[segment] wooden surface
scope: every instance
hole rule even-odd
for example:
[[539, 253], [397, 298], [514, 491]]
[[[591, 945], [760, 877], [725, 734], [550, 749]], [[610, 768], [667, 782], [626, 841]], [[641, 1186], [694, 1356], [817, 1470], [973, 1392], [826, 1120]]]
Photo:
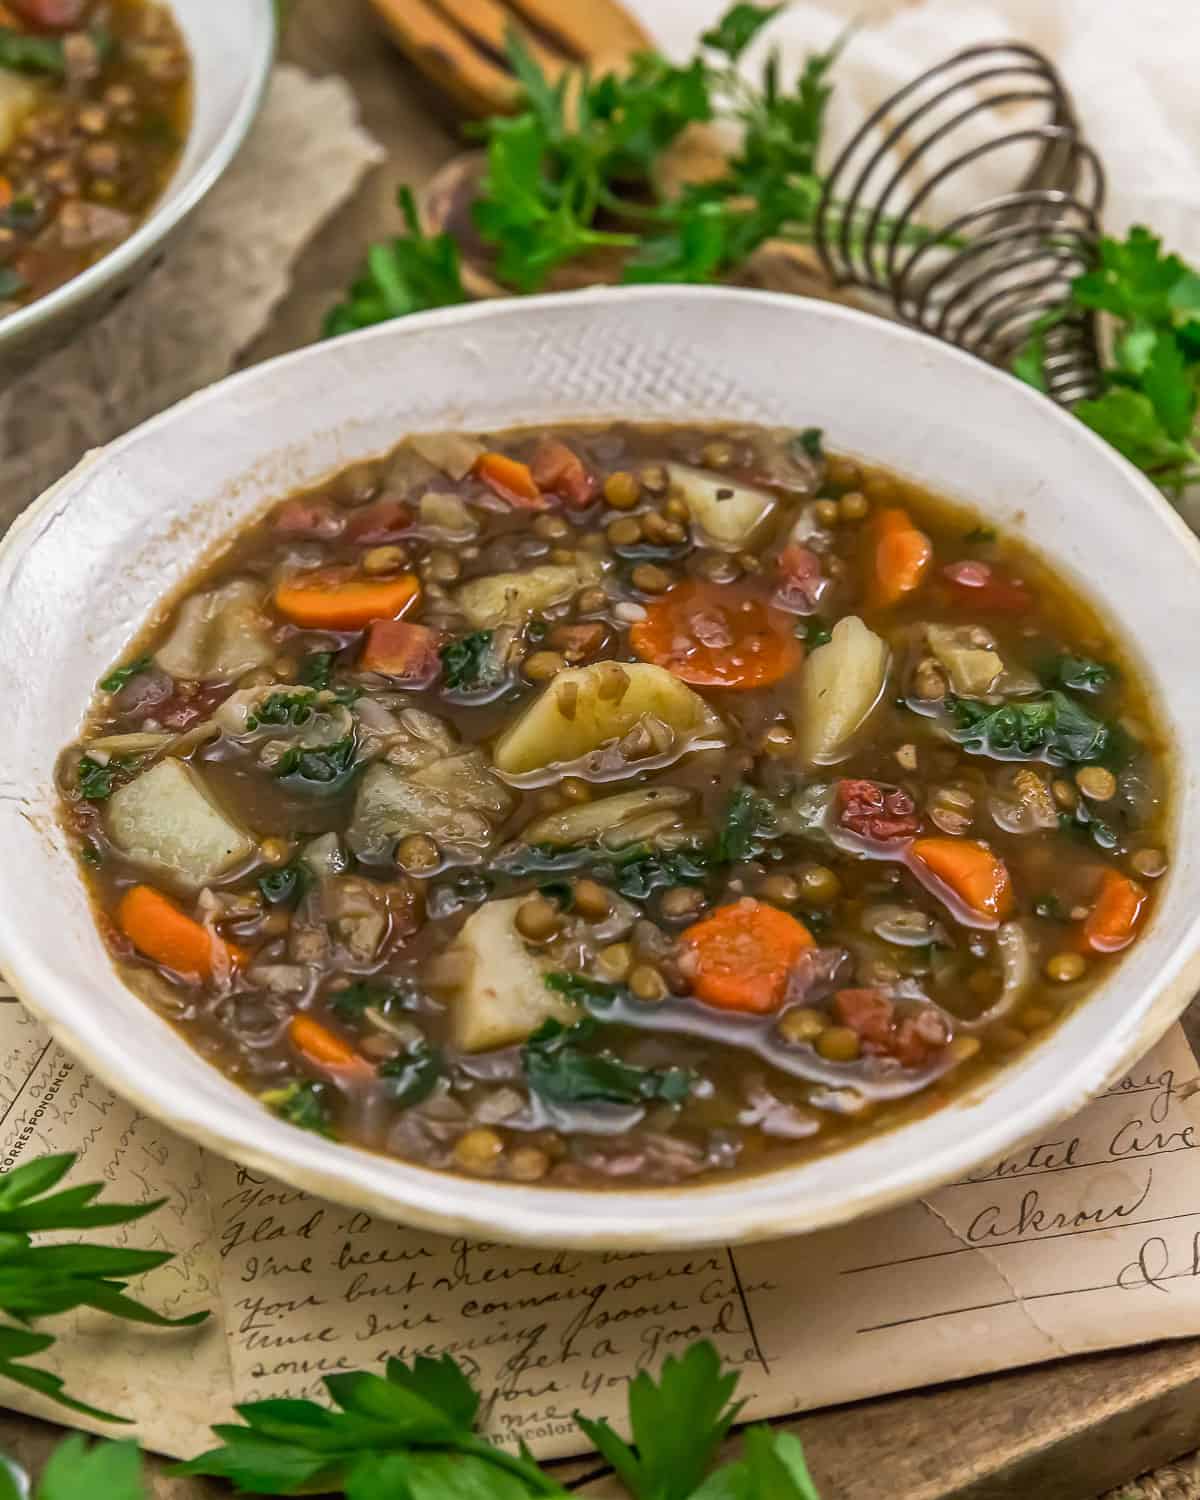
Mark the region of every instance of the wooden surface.
[[[1200, 1338], [1125, 1353], [1095, 1356], [812, 1414], [791, 1423], [804, 1441], [824, 1500], [1025, 1500], [1089, 1500], [1200, 1446]], [[342, 74], [354, 87], [365, 124], [390, 156], [306, 249], [295, 266], [292, 290], [244, 361], [248, 364], [308, 343], [318, 336], [322, 316], [354, 274], [368, 241], [398, 232], [394, 192], [400, 181], [422, 184], [461, 145], [435, 97], [383, 41], [364, 0], [296, 0], [282, 54], [315, 74]], [[60, 1429], [0, 1412], [0, 1449], [37, 1470]], [[1189, 1463], [1125, 1493], [1151, 1500], [1194, 1500], [1197, 1465]], [[151, 1460], [155, 1500], [207, 1500], [230, 1493], [226, 1487], [165, 1477], [166, 1464]], [[602, 1488], [589, 1486], [581, 1494], [600, 1496]]]

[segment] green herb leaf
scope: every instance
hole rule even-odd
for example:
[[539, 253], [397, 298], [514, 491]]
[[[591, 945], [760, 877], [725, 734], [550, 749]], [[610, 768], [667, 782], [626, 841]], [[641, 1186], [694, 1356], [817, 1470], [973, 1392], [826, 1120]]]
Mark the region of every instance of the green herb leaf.
[[388, 1081], [387, 1095], [390, 1101], [398, 1107], [405, 1108], [418, 1104], [430, 1095], [445, 1071], [445, 1063], [441, 1052], [423, 1040], [413, 1043], [405, 1052], [384, 1062], [378, 1069], [379, 1076]]
[[116, 669], [102, 680], [99, 685], [102, 691], [112, 694], [118, 692], [133, 678], [150, 669], [153, 664], [153, 656], [143, 655], [130, 664]]
[[955, 737], [968, 752], [991, 755], [999, 759], [1042, 758], [1053, 764], [1089, 764], [1101, 762], [1113, 747], [1113, 730], [1108, 724], [1091, 716], [1082, 706], [1061, 692], [1051, 691], [1043, 697], [995, 706], [978, 700], [962, 698], [946, 700], [955, 724]]
[[295, 860], [258, 878], [257, 886], [265, 901], [271, 905], [295, 907], [311, 883], [312, 876], [308, 866], [301, 860]]
[[964, 534], [964, 542], [969, 545], [976, 545], [994, 542], [997, 536], [995, 529], [984, 525], [974, 527]]
[[12, 300], [28, 289], [28, 282], [19, 274], [9, 267], [0, 267], [0, 301]]
[[343, 790], [357, 768], [356, 756], [357, 746], [353, 734], [329, 746], [317, 748], [294, 746], [286, 750], [272, 768], [277, 779], [297, 789], [329, 795]]
[[[0, 1178], [0, 1310], [24, 1323], [89, 1305], [121, 1318], [161, 1326], [187, 1326], [204, 1320], [206, 1313], [173, 1320], [164, 1317], [125, 1294], [128, 1280], [173, 1259], [169, 1253], [90, 1244], [33, 1245], [32, 1234], [62, 1230], [79, 1231], [134, 1222], [161, 1206], [162, 1199], [138, 1205], [94, 1202], [103, 1191], [102, 1184], [88, 1184], [54, 1191], [75, 1162], [74, 1154], [63, 1153], [34, 1159]], [[67, 1407], [108, 1421], [123, 1420], [67, 1396], [61, 1378], [22, 1362], [54, 1344], [51, 1337], [0, 1324], [0, 1375], [36, 1391]]]
[[264, 726], [277, 727], [301, 727], [313, 718], [315, 710], [316, 691], [290, 691], [274, 692], [256, 706], [253, 712], [247, 715], [246, 730], [253, 732]]
[[65, 57], [62, 38], [31, 34], [0, 26], [0, 69], [32, 74], [43, 74], [61, 78], [65, 76]]
[[394, 982], [377, 980], [356, 980], [343, 988], [329, 993], [329, 1003], [334, 1012], [345, 1020], [360, 1020], [368, 1008], [386, 1011], [401, 998], [400, 986]]
[[450, 1500], [525, 1500], [529, 1495], [566, 1496], [530, 1457], [511, 1455], [474, 1434], [479, 1399], [460, 1369], [447, 1355], [437, 1361], [421, 1357], [410, 1366], [394, 1359], [387, 1362], [386, 1377], [363, 1372], [332, 1375], [323, 1381], [335, 1408], [302, 1399], [272, 1399], [238, 1407], [243, 1425], [226, 1424], [213, 1428], [222, 1445], [177, 1468], [176, 1473], [226, 1478], [239, 1490], [272, 1495], [295, 1494], [304, 1490], [343, 1491], [353, 1500]]
[[365, 265], [343, 302], [334, 307], [326, 318], [323, 331], [325, 337], [332, 337], [419, 311], [459, 304], [470, 300], [462, 282], [458, 246], [450, 234], [428, 235], [421, 229], [411, 188], [401, 187], [398, 197], [408, 234], [385, 243], [376, 243], [369, 248]]
[[589, 1017], [568, 1028], [551, 1019], [542, 1024], [522, 1049], [522, 1060], [528, 1085], [546, 1102], [562, 1105], [596, 1102], [637, 1104], [657, 1100], [678, 1105], [688, 1097], [696, 1080], [689, 1070], [674, 1068], [658, 1070], [635, 1067], [605, 1053], [587, 1053], [580, 1049], [595, 1039], [598, 1024]]
[[135, 1442], [102, 1442], [89, 1445], [81, 1434], [74, 1434], [58, 1445], [45, 1464], [36, 1491], [37, 1500], [145, 1500], [140, 1450]]
[[326, 1088], [323, 1084], [308, 1080], [294, 1080], [282, 1086], [260, 1094], [260, 1101], [287, 1122], [333, 1139], [330, 1114], [326, 1104]]
[[80, 797], [88, 801], [96, 802], [106, 800], [117, 787], [130, 779], [132, 774], [141, 763], [142, 756], [111, 756], [106, 763], [102, 764], [90, 756], [84, 755], [80, 760], [77, 771], [77, 787]]
[[1035, 900], [1033, 909], [1036, 916], [1047, 920], [1060, 921], [1068, 921], [1068, 914], [1057, 895], [1053, 891]]
[[1070, 690], [1094, 693], [1099, 692], [1112, 681], [1116, 674], [1114, 668], [1107, 664], [1090, 658], [1068, 654], [1062, 654], [1043, 664], [1038, 673], [1047, 686], [1060, 687]]
[[731, 793], [726, 809], [724, 824], [717, 840], [715, 856], [719, 863], [736, 864], [755, 857], [763, 851], [765, 839], [774, 829], [774, 811], [770, 802], [748, 786], [740, 786]]
[[828, 624], [823, 619], [814, 616], [797, 628], [797, 633], [805, 642], [810, 651], [828, 643], [832, 638], [832, 632]]
[[314, 652], [305, 656], [300, 664], [298, 675], [299, 682], [316, 690], [325, 690], [329, 688], [335, 654], [331, 652]]
[[703, 884], [707, 881], [714, 856], [710, 850], [682, 850], [660, 853], [645, 845], [638, 845], [635, 850], [626, 851], [613, 870], [613, 880], [618, 891], [631, 900], [642, 901], [648, 898], [655, 890], [681, 884]]
[[544, 975], [544, 981], [548, 989], [567, 998], [585, 1005], [610, 1006], [621, 994], [620, 986], [591, 978], [585, 975], [564, 971], [554, 971]]
[[[644, 1370], [631, 1383], [628, 1397], [633, 1446], [625, 1442], [606, 1420], [590, 1421], [575, 1413], [576, 1423], [618, 1474], [634, 1500], [691, 1500], [743, 1405], [732, 1400], [738, 1379], [735, 1372], [723, 1372], [718, 1354], [712, 1344], [706, 1341], [692, 1346], [682, 1358], [669, 1357], [664, 1361], [657, 1384]], [[782, 1500], [785, 1493], [763, 1488], [760, 1500]]]
[[706, 46], [723, 54], [736, 61], [763, 28], [787, 5], [782, 3], [763, 6], [747, 3], [735, 3], [720, 19], [717, 25], [702, 33], [701, 42]]
[[480, 630], [454, 640], [441, 648], [440, 654], [443, 667], [444, 685], [452, 691], [476, 691], [496, 686], [503, 676], [503, 669], [492, 650], [493, 634], [492, 630]]
[[815, 427], [810, 427], [802, 430], [792, 442], [811, 459], [818, 461], [824, 459], [823, 436], [823, 430]]

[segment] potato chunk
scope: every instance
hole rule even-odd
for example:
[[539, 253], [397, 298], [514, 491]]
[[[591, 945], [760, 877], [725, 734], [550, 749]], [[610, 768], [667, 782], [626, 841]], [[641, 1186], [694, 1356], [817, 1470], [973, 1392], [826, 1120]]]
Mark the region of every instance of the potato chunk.
[[803, 667], [799, 685], [798, 742], [801, 753], [811, 763], [829, 763], [839, 759], [881, 699], [887, 676], [890, 653], [885, 642], [854, 615], [836, 622], [829, 642], [813, 651]]
[[129, 860], [162, 872], [183, 889], [198, 889], [216, 880], [254, 853], [254, 843], [214, 801], [198, 771], [176, 758], [166, 758], [113, 793], [108, 803], [105, 820], [110, 839]]
[[466, 1052], [480, 1052], [524, 1042], [546, 1020], [553, 1019], [567, 1025], [580, 1018], [577, 1005], [546, 987], [543, 976], [554, 966], [531, 952], [514, 927], [514, 917], [524, 898], [520, 897], [485, 903], [465, 923], [454, 948], [467, 959], [467, 974], [452, 1002], [452, 1026], [455, 1045]]
[[473, 627], [485, 628], [503, 624], [520, 624], [528, 617], [567, 600], [584, 587], [597, 581], [601, 575], [600, 563], [590, 558], [582, 558], [574, 564], [544, 564], [524, 571], [493, 574], [470, 580], [459, 588], [456, 595], [457, 603]]
[[277, 652], [270, 635], [271, 624], [262, 609], [263, 588], [249, 579], [235, 579], [219, 588], [189, 597], [180, 608], [171, 634], [154, 655], [159, 666], [175, 678], [191, 680], [236, 678], [245, 672], [266, 665]]
[[651, 664], [602, 662], [560, 672], [541, 695], [501, 737], [495, 746], [494, 763], [501, 773], [519, 775], [553, 765], [572, 762], [624, 736], [643, 719], [655, 719], [673, 735], [680, 755], [694, 742], [719, 743], [724, 739], [724, 725], [700, 696], [665, 669]]
[[666, 465], [671, 484], [687, 506], [691, 519], [709, 539], [723, 546], [739, 547], [747, 544], [773, 511], [775, 503], [770, 493], [734, 482], [724, 475], [676, 463]]
[[25, 117], [38, 102], [39, 90], [29, 79], [12, 72], [0, 69], [0, 152], [8, 151], [18, 133]]
[[429, 833], [442, 848], [458, 852], [484, 850], [494, 842], [496, 826], [511, 807], [511, 793], [492, 773], [481, 752], [470, 750], [410, 773], [386, 763], [372, 765], [361, 779], [347, 839], [354, 852], [371, 863], [391, 860], [397, 841], [413, 833]]

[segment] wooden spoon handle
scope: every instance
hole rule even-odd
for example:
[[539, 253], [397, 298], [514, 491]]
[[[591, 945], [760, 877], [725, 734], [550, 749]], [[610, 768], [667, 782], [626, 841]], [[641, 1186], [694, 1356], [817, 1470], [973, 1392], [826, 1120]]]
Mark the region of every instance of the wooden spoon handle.
[[560, 44], [570, 55], [582, 61], [613, 60], [653, 48], [653, 40], [637, 19], [615, 0], [545, 0], [512, 0], [513, 7], [524, 19]]
[[371, 0], [391, 38], [422, 73], [460, 109], [472, 117], [513, 111], [520, 96], [518, 83], [503, 65], [475, 47], [459, 29], [447, 21], [443, 13], [429, 0]]
[[643, 27], [615, 0], [509, 0], [510, 9], [502, 0], [370, 0], [392, 38], [420, 71], [466, 113], [476, 117], [513, 111], [521, 94], [517, 83], [503, 61], [505, 35], [510, 23], [519, 24], [528, 50], [552, 80], [572, 63], [588, 62], [594, 70], [619, 69], [631, 54], [653, 46]]

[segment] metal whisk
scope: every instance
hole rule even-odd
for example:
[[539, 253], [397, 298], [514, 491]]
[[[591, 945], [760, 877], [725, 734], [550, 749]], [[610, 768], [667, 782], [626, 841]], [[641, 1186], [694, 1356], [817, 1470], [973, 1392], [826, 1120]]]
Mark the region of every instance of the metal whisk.
[[[1095, 318], [1068, 305], [1071, 279], [1094, 264], [1105, 181], [1100, 161], [1081, 136], [1065, 86], [1050, 62], [1031, 46], [1000, 42], [963, 49], [899, 89], [873, 112], [840, 154], [826, 182], [815, 225], [816, 246], [831, 280], [880, 294], [900, 318], [993, 362], [1006, 365], [1035, 332], [1042, 337], [1049, 394], [1064, 405], [1097, 393], [1099, 361]], [[1011, 175], [1000, 192], [968, 208], [953, 203], [957, 175], [976, 166]]]

